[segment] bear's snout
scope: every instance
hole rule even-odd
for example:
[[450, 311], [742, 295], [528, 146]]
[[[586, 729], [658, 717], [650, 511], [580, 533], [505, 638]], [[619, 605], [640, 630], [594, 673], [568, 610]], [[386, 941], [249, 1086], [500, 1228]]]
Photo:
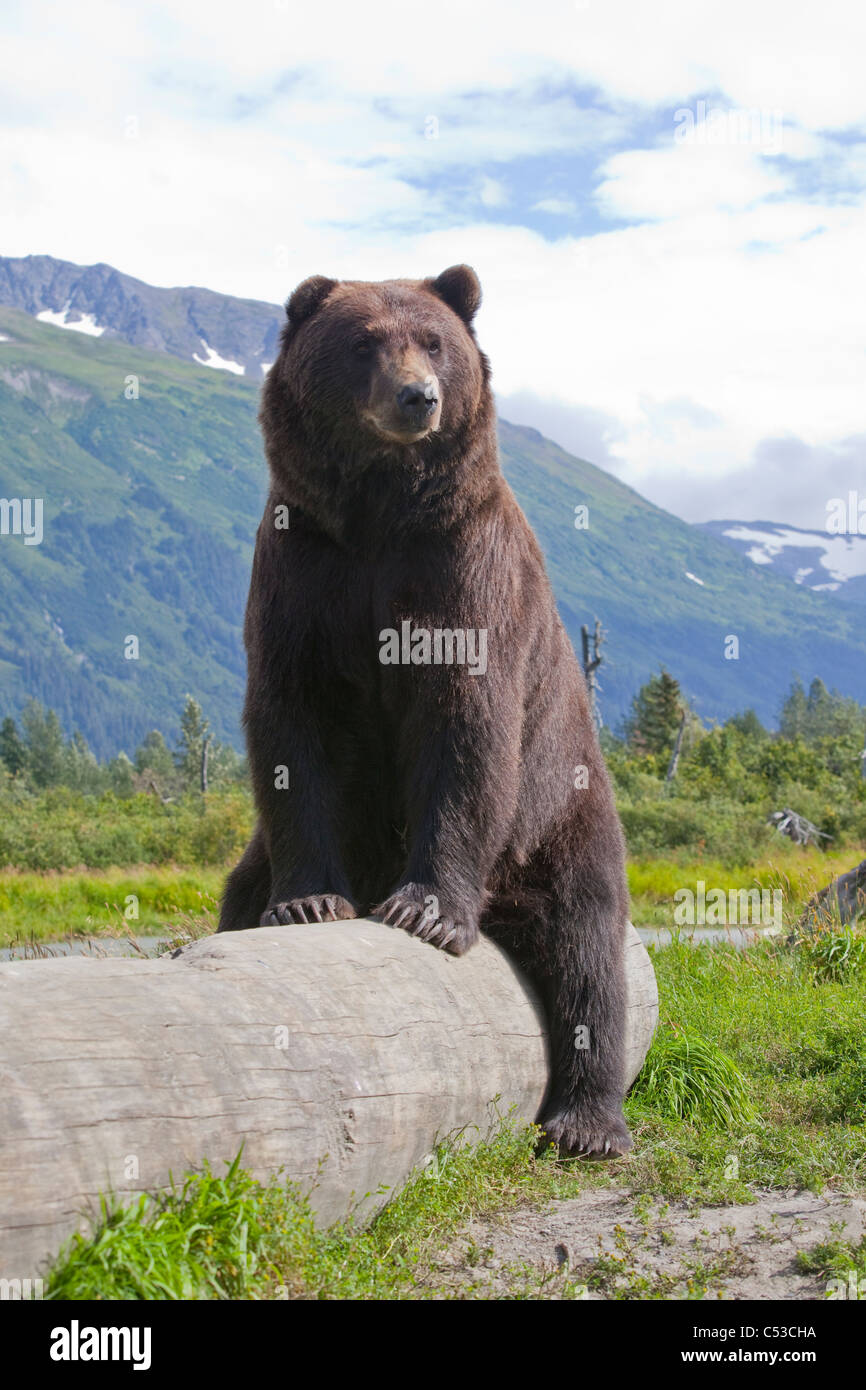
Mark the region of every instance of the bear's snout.
[[439, 400], [438, 386], [434, 378], [428, 376], [424, 381], [416, 381], [405, 384], [396, 393], [397, 407], [409, 424], [418, 427], [426, 424], [428, 419], [436, 410]]
[[379, 435], [394, 442], [405, 443], [416, 442], [429, 433], [439, 429], [442, 407], [442, 394], [438, 378], [421, 364], [403, 362], [398, 364], [386, 363], [376, 377], [363, 416]]

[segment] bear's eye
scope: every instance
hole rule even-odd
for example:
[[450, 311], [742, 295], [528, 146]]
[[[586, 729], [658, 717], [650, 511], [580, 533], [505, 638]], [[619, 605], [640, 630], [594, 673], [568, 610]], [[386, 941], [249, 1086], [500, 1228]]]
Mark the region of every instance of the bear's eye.
[[374, 340], [368, 335], [357, 338], [352, 344], [352, 350], [357, 356], [362, 357], [369, 356], [373, 349], [374, 345]]
[[437, 355], [441, 349], [441, 343], [439, 339], [434, 337], [429, 340], [427, 347], [428, 354], [433, 355]]

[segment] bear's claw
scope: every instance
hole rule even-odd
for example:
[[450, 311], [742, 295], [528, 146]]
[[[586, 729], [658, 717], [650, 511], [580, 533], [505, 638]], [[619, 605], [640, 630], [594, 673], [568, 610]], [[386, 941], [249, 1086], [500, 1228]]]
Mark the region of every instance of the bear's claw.
[[632, 1148], [632, 1140], [622, 1115], [617, 1113], [599, 1114], [582, 1113], [579, 1108], [569, 1109], [559, 1109], [538, 1123], [543, 1132], [542, 1145], [556, 1144], [561, 1156], [579, 1157], [589, 1160], [605, 1160], [622, 1156]]
[[[357, 914], [353, 906], [345, 899], [338, 895], [311, 895], [271, 904], [262, 915], [259, 925], [264, 926], [319, 923], [324, 925], [329, 921], [347, 920], [355, 918]], [[327, 915], [323, 916], [323, 910]]]
[[434, 914], [427, 900], [435, 896], [409, 885], [406, 890], [398, 891], [372, 911], [371, 915], [387, 925], [404, 930], [417, 938], [451, 954], [458, 955], [465, 953], [478, 937], [477, 927], [442, 914]]

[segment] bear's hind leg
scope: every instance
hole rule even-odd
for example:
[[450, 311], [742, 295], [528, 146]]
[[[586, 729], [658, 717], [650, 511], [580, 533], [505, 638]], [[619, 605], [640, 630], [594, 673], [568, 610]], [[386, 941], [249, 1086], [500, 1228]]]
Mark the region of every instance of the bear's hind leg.
[[598, 1158], [616, 1157], [632, 1147], [622, 1108], [624, 1093], [626, 998], [624, 947], [627, 906], [624, 889], [615, 872], [597, 869], [572, 850], [570, 854], [548, 853], [523, 882], [497, 893], [484, 917], [483, 929], [522, 965], [540, 992], [546, 1010], [551, 1052], [551, 1081], [538, 1120], [547, 1142], [555, 1143], [562, 1154]]
[[559, 966], [546, 988], [552, 1059], [552, 1074], [549, 1092], [538, 1120], [547, 1141], [556, 1143], [562, 1153], [600, 1159], [621, 1155], [631, 1149], [631, 1138], [623, 1115], [624, 1079], [625, 983], [620, 951], [613, 949], [620, 932], [601, 910], [585, 905], [578, 931], [566, 949], [557, 954]]

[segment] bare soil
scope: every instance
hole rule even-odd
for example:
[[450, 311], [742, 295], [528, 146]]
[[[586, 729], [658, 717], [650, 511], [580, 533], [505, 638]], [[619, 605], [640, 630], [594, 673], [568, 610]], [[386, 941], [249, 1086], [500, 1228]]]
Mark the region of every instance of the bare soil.
[[504, 1217], [473, 1219], [429, 1274], [446, 1295], [468, 1298], [702, 1298], [788, 1300], [824, 1300], [828, 1295], [828, 1277], [799, 1271], [796, 1254], [839, 1239], [857, 1244], [866, 1230], [866, 1199], [801, 1191], [758, 1193], [753, 1204], [698, 1208], [640, 1198], [626, 1191], [606, 1189], [585, 1192], [579, 1198], [552, 1202], [546, 1209], [523, 1208]]

